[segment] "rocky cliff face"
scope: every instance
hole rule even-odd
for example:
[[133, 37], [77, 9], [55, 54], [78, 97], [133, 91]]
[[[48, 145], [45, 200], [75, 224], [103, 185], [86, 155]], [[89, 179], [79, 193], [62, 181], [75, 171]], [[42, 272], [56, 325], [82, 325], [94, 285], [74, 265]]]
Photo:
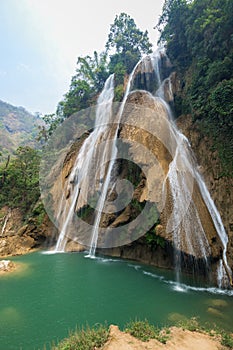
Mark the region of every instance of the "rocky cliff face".
[[[129, 104], [122, 118], [122, 125], [119, 135], [129, 147], [127, 149], [136, 164], [141, 164], [146, 175], [141, 173], [141, 180], [133, 193], [133, 198], [140, 203], [146, 201], [157, 203], [161, 202], [161, 188], [167, 174], [172, 155], [169, 151], [171, 139], [170, 136], [171, 130], [167, 118], [155, 119], [149, 114], [164, 115], [163, 106], [156, 104], [154, 99], [148, 94], [142, 91], [136, 91], [129, 96], [128, 101]], [[154, 241], [159, 238], [165, 239], [162, 245], [156, 244], [152, 246], [148, 245], [147, 235], [127, 246], [100, 251], [104, 253], [125, 258], [129, 258], [138, 260], [158, 266], [170, 268], [174, 266], [174, 261], [172, 245], [173, 245], [173, 237], [172, 232], [166, 232], [168, 218], [172, 210], [172, 205], [169, 200], [169, 188], [165, 207], [161, 210], [159, 224], [156, 220], [150, 231], [150, 237], [154, 237]], [[188, 116], [179, 119], [179, 127], [190, 140], [192, 144], [195, 139], [193, 148], [195, 153], [199, 150], [200, 157], [205, 165], [206, 171], [204, 178], [208, 178], [207, 185], [211, 192], [218, 208], [221, 207], [221, 199], [227, 196], [226, 205], [219, 210], [222, 215], [225, 207], [226, 213], [222, 217], [226, 228], [230, 228], [230, 211], [228, 206], [231, 202], [231, 196], [226, 185], [227, 179], [222, 179], [221, 186], [219, 181], [213, 185], [216, 180], [214, 173], [219, 172], [219, 161], [217, 161], [217, 155], [213, 156], [206, 140], [202, 140], [200, 133], [190, 121]], [[202, 198], [197, 184], [193, 182], [193, 200], [197, 208], [211, 251], [208, 258], [213, 266], [213, 270], [217, 269], [215, 264], [221, 257], [223, 248], [205, 204]], [[187, 246], [183, 246], [182, 264], [185, 271], [192, 271], [194, 259], [200, 272], [204, 274], [203, 263], [203, 257], [202, 253], [199, 249], [200, 242], [197, 237], [189, 237], [195, 247], [195, 259], [190, 255], [190, 251]], [[133, 208], [129, 206], [109, 226], [120, 226], [129, 221], [129, 217], [134, 217]], [[232, 267], [232, 261], [230, 258], [231, 244], [231, 236], [229, 233], [230, 241], [228, 248], [229, 261]], [[209, 173], [208, 169], [215, 158], [214, 165], [216, 169]], [[158, 167], [152, 166], [154, 160], [153, 155], [158, 161]], [[143, 106], [143, 114], [137, 111], [139, 106]], [[145, 150], [149, 149], [151, 153], [147, 155]], [[218, 197], [220, 191], [225, 194]], [[209, 187], [212, 179], [212, 189]], [[139, 144], [145, 146], [139, 148]], [[209, 162], [205, 164], [207, 158]], [[105, 222], [109, 222], [105, 217]], [[213, 195], [214, 189], [217, 190]]]
[[46, 214], [43, 221], [39, 224], [36, 218], [32, 218], [28, 219], [26, 225], [23, 219], [20, 209], [11, 209], [7, 207], [3, 207], [0, 211], [0, 257], [25, 254], [36, 248], [42, 247], [46, 241], [46, 244], [53, 243], [56, 235], [56, 230], [49, 220]]

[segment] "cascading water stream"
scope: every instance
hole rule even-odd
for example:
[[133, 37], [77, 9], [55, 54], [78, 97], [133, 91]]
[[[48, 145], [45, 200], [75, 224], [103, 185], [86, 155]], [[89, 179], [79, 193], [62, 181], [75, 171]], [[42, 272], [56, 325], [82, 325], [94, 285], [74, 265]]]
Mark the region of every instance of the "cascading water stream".
[[[192, 149], [187, 139], [177, 128], [173, 120], [172, 112], [169, 105], [165, 100], [173, 101], [173, 95], [170, 77], [161, 82], [159, 67], [159, 63], [160, 55], [157, 53], [152, 55], [151, 59], [157, 79], [160, 83], [159, 87], [156, 93], [166, 107], [171, 123], [171, 128], [177, 143], [175, 153], [173, 156], [173, 161], [170, 163], [169, 170], [164, 183], [164, 187], [167, 180], [169, 181], [173, 202], [173, 212], [168, 225], [167, 229], [173, 232], [173, 237], [175, 245], [177, 249], [176, 262], [176, 267], [177, 279], [179, 282], [181, 267], [182, 235], [181, 232], [182, 228], [185, 233], [185, 239], [191, 255], [195, 256], [195, 249], [190, 238], [198, 232], [196, 239], [199, 243], [199, 248], [207, 266], [208, 265], [207, 258], [210, 252], [210, 247], [195, 205], [192, 199], [192, 188], [183, 174], [187, 171], [197, 183], [205, 204], [212, 219], [215, 228], [223, 247], [222, 259], [220, 259], [217, 271], [217, 276], [218, 284], [220, 288], [226, 284], [226, 274], [228, 276], [232, 285], [231, 277], [232, 273], [227, 261], [227, 251], [228, 237], [225, 230], [219, 213], [201, 176], [198, 171], [192, 155]], [[179, 179], [178, 171], [181, 164], [183, 173]], [[167, 85], [167, 90], [165, 98], [165, 82]]]
[[101, 194], [99, 200], [97, 204], [97, 215], [96, 215], [92, 233], [92, 237], [88, 257], [94, 258], [95, 256], [99, 233], [99, 227], [103, 211], [109, 188], [110, 188], [111, 177], [113, 169], [117, 156], [117, 138], [120, 122], [127, 98], [129, 94], [132, 84], [135, 71], [140, 63], [140, 60], [130, 75], [129, 79], [124, 96], [123, 101], [120, 106], [117, 116], [114, 122], [117, 126], [112, 141], [112, 145], [111, 156], [107, 171], [101, 190]]
[[11, 210], [9, 209], [4, 219], [4, 220], [1, 232], [1, 236], [3, 236], [5, 232], [6, 227], [9, 219], [10, 219], [11, 215]]
[[[217, 276], [218, 280], [220, 280], [219, 271], [223, 270], [224, 269], [228, 276], [230, 280], [230, 284], [232, 285], [232, 272], [227, 260], [227, 251], [228, 237], [223, 225], [220, 215], [214, 203], [213, 199], [212, 199], [204, 181], [203, 180], [197, 170], [196, 171], [196, 178], [198, 179], [198, 183], [200, 187], [201, 193], [207, 207], [212, 219], [217, 232], [220, 239], [222, 243], [223, 248], [222, 261], [222, 269], [218, 269], [217, 272]], [[221, 259], [220, 261], [220, 266], [221, 264]], [[221, 274], [222, 276], [222, 271]]]
[[[110, 122], [111, 124], [112, 107], [112, 103], [114, 96], [114, 75], [111, 75], [106, 82], [103, 90], [98, 99], [96, 112], [95, 127], [92, 133], [85, 140], [79, 152], [71, 173], [69, 178], [71, 179], [69, 183], [70, 188], [66, 189], [70, 191], [71, 194], [69, 199], [65, 203], [65, 207], [63, 211], [60, 215], [64, 220], [60, 219], [63, 222], [61, 230], [55, 249], [56, 252], [64, 251], [67, 241], [67, 234], [69, 229], [69, 225], [71, 222], [75, 211], [83, 206], [88, 196], [89, 187], [91, 189], [90, 178], [88, 175], [93, 174], [97, 177], [103, 176], [104, 172], [93, 171], [93, 163], [98, 163], [104, 166], [106, 164], [107, 150], [100, 155], [96, 153], [96, 146], [107, 130]], [[99, 184], [101, 184], [100, 178], [98, 180]], [[63, 200], [62, 199], [60, 206], [61, 208]], [[80, 191], [82, 191], [82, 196], [80, 196]], [[94, 165], [98, 166], [98, 164], [94, 164]], [[97, 210], [99, 207], [97, 204]]]

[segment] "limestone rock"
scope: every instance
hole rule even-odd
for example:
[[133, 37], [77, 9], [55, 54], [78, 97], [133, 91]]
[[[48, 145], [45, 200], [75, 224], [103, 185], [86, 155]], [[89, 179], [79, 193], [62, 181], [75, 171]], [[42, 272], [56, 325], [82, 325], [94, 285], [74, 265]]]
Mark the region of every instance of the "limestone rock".
[[0, 260], [0, 272], [2, 271], [7, 272], [13, 269], [15, 265], [14, 264], [12, 261], [8, 260]]

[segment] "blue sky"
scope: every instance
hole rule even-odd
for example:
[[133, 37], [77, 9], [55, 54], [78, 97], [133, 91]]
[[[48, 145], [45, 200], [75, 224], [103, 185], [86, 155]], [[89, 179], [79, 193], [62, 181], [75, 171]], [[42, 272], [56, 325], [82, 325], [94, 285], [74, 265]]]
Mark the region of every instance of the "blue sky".
[[57, 104], [68, 90], [71, 78], [75, 71], [77, 56], [92, 55], [94, 50], [101, 52], [104, 48], [110, 27], [116, 15], [125, 12], [133, 17], [138, 27], [142, 30], [148, 30], [152, 44], [156, 44], [158, 33], [153, 29], [161, 13], [164, 0], [147, 0], [143, 2], [134, 0], [92, 0], [0, 0], [0, 45], [1, 49], [0, 64], [0, 99], [17, 106], [23, 106], [31, 112], [51, 113], [55, 112]]

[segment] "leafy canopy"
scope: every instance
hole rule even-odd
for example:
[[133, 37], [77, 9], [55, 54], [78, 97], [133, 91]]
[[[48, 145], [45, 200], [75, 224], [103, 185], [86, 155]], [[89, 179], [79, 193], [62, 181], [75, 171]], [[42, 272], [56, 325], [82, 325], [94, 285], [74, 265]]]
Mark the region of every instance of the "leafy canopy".
[[114, 23], [111, 25], [107, 43], [106, 42], [106, 46], [107, 52], [110, 48], [114, 48], [116, 53], [120, 54], [124, 54], [128, 51], [131, 51], [131, 53], [138, 53], [139, 57], [145, 53], [151, 52], [151, 48], [152, 46], [149, 41], [148, 35], [148, 31], [143, 32], [138, 29], [136, 25], [134, 20], [128, 15], [124, 13], [119, 14], [121, 15], [115, 17]]
[[233, 112], [232, 108], [233, 94], [233, 24], [232, 20], [233, 6], [233, 0], [166, 0], [163, 9], [162, 15], [157, 26], [161, 33], [160, 42], [164, 42], [167, 48], [167, 53], [174, 65], [174, 69], [178, 72], [181, 83], [181, 91], [175, 95], [175, 107], [179, 114], [184, 114], [191, 113], [194, 120], [198, 120], [204, 127], [205, 132], [211, 135], [215, 146], [218, 150], [227, 174], [232, 171], [233, 157], [233, 131], [232, 127], [233, 121]]
[[149, 41], [148, 35], [148, 31], [142, 32], [136, 25], [134, 20], [128, 15], [124, 13], [119, 14], [121, 15], [115, 17], [114, 23], [111, 25], [107, 43], [106, 44], [106, 51], [108, 52], [111, 50], [113, 54], [110, 60], [110, 66], [112, 71], [114, 66], [121, 62], [126, 66], [127, 73], [130, 73], [137, 62], [141, 58], [143, 54], [147, 54], [151, 52], [152, 45]]
[[0, 167], [0, 206], [7, 205], [12, 208], [16, 207], [20, 207], [25, 214], [38, 200], [40, 196], [39, 183], [39, 171], [40, 155], [38, 151], [27, 146], [25, 147], [20, 147], [16, 150], [15, 157], [12, 159], [9, 158], [6, 164], [2, 164]]

